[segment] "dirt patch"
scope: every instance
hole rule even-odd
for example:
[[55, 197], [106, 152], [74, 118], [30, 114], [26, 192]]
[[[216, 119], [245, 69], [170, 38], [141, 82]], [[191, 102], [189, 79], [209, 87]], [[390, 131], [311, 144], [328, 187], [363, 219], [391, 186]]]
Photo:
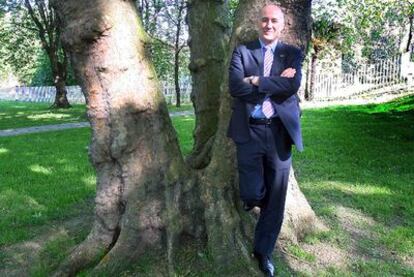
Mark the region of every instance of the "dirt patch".
[[376, 224], [375, 220], [368, 216], [357, 210], [341, 206], [336, 208], [336, 214], [338, 219], [341, 224], [342, 228], [350, 234], [351, 239], [355, 239], [365, 237], [372, 237], [374, 234], [369, 230]]
[[312, 275], [313, 276], [317, 276], [318, 272], [325, 269], [329, 267], [334, 267], [340, 269], [346, 268], [348, 261], [348, 254], [337, 246], [333, 245], [323, 242], [313, 244], [309, 244], [301, 243], [300, 246], [304, 251], [314, 257], [315, 257], [315, 261], [306, 261], [288, 253], [286, 245], [281, 247], [284, 258], [291, 269], [296, 272], [300, 272]]
[[316, 258], [317, 267], [319, 268], [323, 267], [324, 268], [331, 266], [339, 268], [345, 267], [347, 262], [347, 253], [341, 249], [333, 245], [326, 243], [320, 243], [316, 244], [305, 244], [301, 247], [307, 252], [313, 254]]
[[406, 266], [414, 270], [414, 257], [410, 256], [408, 256], [403, 258], [402, 259], [402, 263]]
[[57, 222], [46, 228], [44, 232], [39, 236], [31, 240], [5, 247], [0, 248], [1, 257], [0, 276], [17, 277], [30, 276], [32, 266], [38, 264], [40, 252], [44, 249], [48, 242], [55, 240], [57, 238], [70, 235], [77, 232], [90, 228], [93, 217], [90, 215], [87, 216], [83, 215], [80, 217], [73, 218], [64, 222]]

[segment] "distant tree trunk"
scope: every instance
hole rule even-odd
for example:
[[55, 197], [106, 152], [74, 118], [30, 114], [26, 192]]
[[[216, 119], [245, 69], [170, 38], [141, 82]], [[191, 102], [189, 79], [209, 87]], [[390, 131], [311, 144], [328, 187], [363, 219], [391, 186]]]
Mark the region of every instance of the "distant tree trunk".
[[310, 92], [311, 84], [311, 57], [307, 57], [306, 68], [305, 67], [306, 73], [306, 77], [304, 93], [304, 98], [305, 100], [309, 100], [310, 99], [310, 95], [311, 91]]
[[53, 105], [53, 107], [60, 108], [67, 108], [71, 107], [67, 98], [67, 93], [65, 81], [57, 80], [59, 81], [55, 82], [56, 93], [55, 98]]
[[[173, 275], [174, 252], [179, 244], [185, 243], [183, 235], [190, 236], [207, 246], [217, 270], [216, 275], [220, 277], [220, 269], [240, 263], [246, 264], [242, 272], [231, 272], [237, 276], [255, 274], [256, 270], [251, 266], [250, 256], [254, 219], [240, 208], [233, 144], [225, 135], [230, 113], [230, 98], [227, 87], [227, 64], [225, 69], [219, 104], [219, 119], [208, 166], [201, 170], [192, 170], [184, 163], [165, 103], [144, 46], [146, 38], [139, 21], [133, 1], [74, 0], [70, 1], [55, 1], [54, 4], [64, 25], [63, 41], [70, 52], [72, 63], [87, 99], [88, 113], [92, 128], [92, 140], [90, 148], [90, 156], [97, 173], [97, 183], [95, 219], [92, 229], [85, 241], [76, 247], [55, 274], [61, 276], [73, 275], [88, 266], [94, 266], [93, 274], [118, 275], [145, 252], [163, 248], [169, 266], [166, 274]], [[300, 191], [292, 174], [288, 198], [283, 238], [296, 240], [317, 226], [315, 215]], [[242, 0], [236, 16], [237, 20], [230, 44], [232, 48], [236, 43], [258, 36], [254, 30], [257, 14], [264, 1]], [[287, 40], [305, 43], [311, 1], [287, 1], [281, 5], [286, 8], [288, 20], [297, 30], [288, 32]], [[222, 1], [211, 1], [212, 9]], [[193, 5], [202, 5], [202, 1], [195, 1]]]
[[175, 58], [174, 65], [174, 79], [176, 98], [176, 107], [180, 107], [181, 105], [181, 92], [179, 80], [179, 52], [175, 52], [174, 57]]
[[180, 35], [182, 30], [181, 25], [183, 14], [185, 7], [185, 1], [180, 0], [178, 1], [176, 0], [177, 8], [178, 16], [177, 14], [176, 31], [174, 49], [174, 80], [175, 84], [176, 100], [176, 107], [180, 107], [181, 103], [181, 93], [180, 88], [179, 77], [180, 59], [179, 61], [181, 51], [184, 46], [180, 46]]
[[56, 89], [55, 99], [52, 107], [57, 108], [70, 108], [71, 106], [68, 100], [67, 95], [66, 82], [67, 76], [68, 60], [66, 52], [63, 51], [63, 57], [61, 62], [59, 59], [57, 51], [52, 48], [48, 54], [51, 66], [54, 79], [53, 78], [54, 85]]
[[316, 70], [318, 55], [318, 50], [316, 49], [313, 50], [315, 51], [311, 54], [310, 69], [310, 85], [308, 93], [306, 100], [311, 101], [314, 99], [315, 95], [316, 76]]
[[192, 152], [187, 159], [189, 165], [194, 168], [199, 169], [206, 167], [209, 163], [211, 158], [211, 149], [218, 126], [220, 97], [222, 92], [223, 81], [225, 78], [226, 67], [229, 49], [228, 48], [230, 29], [228, 19], [229, 15], [228, 4], [225, 0], [218, 4], [216, 0], [195, 0], [190, 3], [188, 9], [188, 21], [190, 37], [189, 44], [191, 52], [191, 59], [189, 67], [192, 77], [193, 82], [191, 95], [191, 99], [194, 107], [196, 122], [193, 134], [195, 143]]
[[411, 47], [413, 35], [413, 27], [414, 15], [410, 15], [409, 18], [409, 27], [408, 38], [406, 48], [406, 52], [407, 52], [411, 51], [410, 47]]

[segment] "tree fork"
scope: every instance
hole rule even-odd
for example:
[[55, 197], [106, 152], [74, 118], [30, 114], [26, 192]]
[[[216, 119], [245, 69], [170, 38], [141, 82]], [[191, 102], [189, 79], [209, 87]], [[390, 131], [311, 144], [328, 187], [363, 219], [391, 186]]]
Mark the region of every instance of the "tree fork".
[[190, 37], [189, 44], [191, 52], [191, 59], [189, 67], [193, 81], [191, 97], [195, 111], [196, 125], [193, 134], [195, 143], [192, 152], [187, 158], [187, 162], [192, 168], [199, 169], [205, 168], [209, 164], [211, 157], [211, 149], [217, 129], [218, 123], [218, 113], [222, 91], [223, 79], [227, 72], [226, 65], [227, 61], [229, 36], [230, 30], [228, 5], [227, 1], [206, 0], [193, 0], [188, 5], [188, 20]]

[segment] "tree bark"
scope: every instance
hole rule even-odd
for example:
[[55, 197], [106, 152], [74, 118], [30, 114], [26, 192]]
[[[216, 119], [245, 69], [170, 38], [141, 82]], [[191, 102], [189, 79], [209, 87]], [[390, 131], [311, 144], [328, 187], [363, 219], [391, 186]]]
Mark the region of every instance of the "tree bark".
[[88, 116], [92, 127], [92, 140], [89, 153], [97, 175], [97, 188], [94, 225], [85, 241], [75, 248], [56, 274], [61, 275], [72, 275], [89, 265], [99, 263], [94, 271], [116, 272], [149, 249], [166, 248], [170, 258], [170, 251], [176, 236], [181, 232], [185, 214], [179, 206], [182, 192], [192, 180], [185, 169], [175, 133], [168, 115], [167, 107], [160, 90], [154, 70], [148, 61], [145, 45], [147, 39], [138, 19], [137, 12], [132, 1], [55, 1], [54, 4], [62, 20], [64, 31], [62, 38], [70, 54], [74, 69], [87, 99]]
[[195, 0], [190, 3], [188, 9], [188, 20], [190, 37], [189, 44], [191, 52], [191, 59], [189, 67], [193, 81], [191, 97], [195, 113], [195, 127], [193, 134], [195, 144], [191, 153], [187, 158], [188, 165], [196, 169], [200, 169], [205, 167], [209, 164], [211, 157], [211, 149], [217, 129], [218, 123], [220, 96], [223, 92], [222, 86], [227, 70], [226, 66], [227, 62], [229, 37], [230, 32], [228, 3], [226, 1], [204, 0]]
[[[189, 235], [206, 245], [220, 273], [220, 269], [245, 264], [242, 274], [255, 274], [250, 257], [255, 219], [241, 209], [238, 191], [234, 145], [225, 135], [230, 114], [230, 98], [227, 85], [227, 63], [220, 92], [218, 124], [211, 150], [211, 159], [207, 167], [201, 170], [190, 170], [183, 161], [165, 103], [145, 48], [147, 38], [140, 23], [133, 1], [74, 0], [70, 1], [56, 1], [54, 4], [62, 21], [64, 33], [62, 37], [87, 100], [88, 114], [92, 129], [92, 138], [89, 154], [97, 175], [97, 186], [94, 224], [87, 238], [73, 250], [56, 272], [56, 276], [70, 276], [89, 266], [94, 266], [93, 274], [118, 275], [145, 252], [157, 249], [165, 249], [169, 275], [174, 273], [174, 254], [178, 244], [183, 242], [183, 235]], [[294, 240], [301, 237], [305, 231], [314, 230], [316, 217], [300, 191], [292, 173], [286, 212], [285, 237]], [[230, 45], [232, 49], [238, 43], [258, 36], [254, 28], [258, 11], [265, 1], [252, 1], [242, 0], [236, 16], [237, 20]], [[291, 38], [304, 37], [300, 32], [291, 32]], [[304, 9], [302, 17], [306, 17], [311, 9]], [[303, 5], [309, 2], [298, 1]]]

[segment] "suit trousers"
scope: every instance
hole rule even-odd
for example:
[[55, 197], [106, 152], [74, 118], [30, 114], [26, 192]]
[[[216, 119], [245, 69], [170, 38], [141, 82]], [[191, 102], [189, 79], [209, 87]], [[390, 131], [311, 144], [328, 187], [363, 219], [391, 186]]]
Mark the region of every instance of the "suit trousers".
[[263, 255], [271, 256], [282, 225], [289, 174], [291, 163], [291, 141], [284, 141], [280, 134], [285, 130], [283, 124], [279, 118], [274, 118], [272, 122], [268, 125], [249, 125], [250, 139], [247, 143], [236, 143], [240, 193], [241, 200], [249, 204], [258, 204], [261, 208], [261, 213], [255, 228], [254, 247], [254, 251]]

